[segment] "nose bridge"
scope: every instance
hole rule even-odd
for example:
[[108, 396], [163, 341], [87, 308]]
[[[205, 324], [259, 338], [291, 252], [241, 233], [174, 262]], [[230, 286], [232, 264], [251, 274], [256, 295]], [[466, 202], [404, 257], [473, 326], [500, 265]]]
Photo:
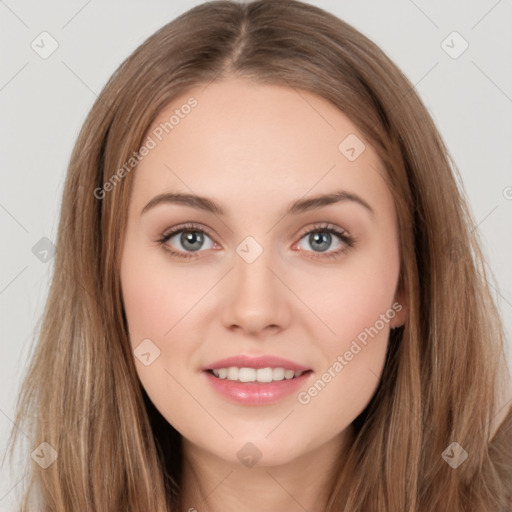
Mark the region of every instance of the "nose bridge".
[[247, 236], [236, 248], [236, 254], [234, 269], [234, 278], [236, 281], [237, 295], [243, 296], [245, 291], [250, 295], [254, 295], [253, 300], [259, 295], [271, 295], [271, 289], [275, 288], [274, 278], [273, 273], [268, 269], [276, 265], [272, 261], [272, 251], [270, 247], [266, 247], [252, 236]]
[[224, 321], [227, 327], [235, 325], [250, 331], [258, 331], [269, 325], [283, 327], [288, 318], [288, 311], [287, 298], [282, 284], [274, 274], [276, 265], [272, 258], [273, 252], [270, 248], [266, 248], [252, 236], [248, 236], [237, 246], [233, 269], [228, 287], [224, 315]]

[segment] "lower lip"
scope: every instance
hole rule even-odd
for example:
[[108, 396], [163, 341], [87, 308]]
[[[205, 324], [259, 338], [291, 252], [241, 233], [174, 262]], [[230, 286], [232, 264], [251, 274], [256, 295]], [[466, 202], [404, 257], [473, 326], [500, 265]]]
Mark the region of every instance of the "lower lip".
[[237, 381], [233, 381], [226, 379], [221, 379], [216, 377], [208, 371], [203, 371], [207, 379], [213, 389], [225, 397], [237, 403], [249, 405], [264, 405], [274, 403], [287, 396], [299, 390], [305, 383], [312, 373], [311, 371], [303, 373], [301, 376], [291, 379], [285, 379], [281, 381], [274, 381], [269, 383], [251, 382], [244, 383]]

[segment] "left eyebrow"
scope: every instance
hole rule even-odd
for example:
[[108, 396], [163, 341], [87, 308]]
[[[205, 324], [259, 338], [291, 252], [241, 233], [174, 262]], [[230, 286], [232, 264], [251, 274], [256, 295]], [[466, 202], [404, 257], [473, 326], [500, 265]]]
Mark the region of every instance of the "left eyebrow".
[[344, 190], [340, 190], [329, 194], [315, 196], [305, 199], [300, 199], [295, 201], [290, 205], [284, 215], [292, 214], [296, 214], [317, 209], [334, 203], [350, 201], [354, 202], [364, 207], [374, 218], [375, 212], [371, 206], [362, 198], [356, 194]]
[[[291, 203], [286, 210], [284, 215], [292, 215], [318, 209], [335, 203], [351, 201], [363, 206], [374, 218], [375, 212], [371, 206], [362, 198], [356, 194], [343, 190], [339, 190], [329, 194], [314, 196], [309, 198], [296, 200]], [[161, 204], [180, 204], [194, 208], [204, 210], [220, 216], [225, 216], [225, 211], [222, 206], [212, 199], [194, 194], [182, 193], [165, 193], [156, 196], [148, 202], [141, 212], [141, 215], [147, 211]]]

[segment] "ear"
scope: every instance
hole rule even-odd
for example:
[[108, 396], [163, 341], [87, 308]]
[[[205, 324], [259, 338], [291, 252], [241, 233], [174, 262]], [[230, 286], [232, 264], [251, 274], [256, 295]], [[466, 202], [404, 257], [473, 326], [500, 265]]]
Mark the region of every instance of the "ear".
[[409, 314], [409, 304], [408, 295], [403, 287], [399, 287], [396, 292], [393, 302], [392, 308], [395, 312], [395, 316], [390, 322], [391, 327], [395, 328], [403, 326], [407, 321]]

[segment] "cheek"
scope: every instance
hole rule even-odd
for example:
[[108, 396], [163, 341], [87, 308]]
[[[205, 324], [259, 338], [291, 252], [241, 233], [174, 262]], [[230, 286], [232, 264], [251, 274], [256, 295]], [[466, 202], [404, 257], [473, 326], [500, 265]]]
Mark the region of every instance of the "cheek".
[[[302, 296], [308, 297], [307, 303], [327, 328], [322, 328], [323, 335], [315, 338], [323, 356], [323, 364], [312, 387], [305, 389], [299, 402], [311, 411], [323, 411], [335, 425], [348, 424], [365, 408], [377, 388], [385, 361], [390, 325], [400, 307], [394, 303], [394, 294], [399, 272], [399, 253], [395, 246], [383, 243], [378, 250], [361, 253], [335, 271], [315, 276], [315, 287], [311, 281], [301, 290]], [[313, 328], [305, 326], [310, 329], [313, 337]]]
[[127, 262], [128, 269], [122, 279], [123, 298], [130, 334], [131, 341], [134, 346], [142, 339], [146, 338], [155, 339], [161, 338], [164, 333], [171, 327], [171, 312], [175, 310], [172, 303], [172, 294], [164, 293], [165, 285], [156, 268], [152, 270], [140, 265], [131, 265]]
[[[121, 266], [121, 280], [124, 305], [137, 374], [143, 386], [156, 407], [175, 426], [175, 412], [192, 407], [179, 383], [185, 382], [192, 372], [197, 371], [194, 356], [202, 338], [194, 332], [201, 327], [197, 315], [200, 310], [200, 301], [211, 286], [208, 277], [212, 277], [178, 265], [173, 266], [161, 251], [147, 248], [141, 240], [127, 238]], [[159, 355], [147, 366], [136, 354], [149, 352]], [[168, 406], [173, 403], [172, 411]]]
[[[187, 272], [183, 268], [170, 271], [170, 267], [164, 258], [153, 258], [150, 251], [144, 250], [127, 240], [121, 266], [121, 280], [124, 306], [128, 324], [130, 341], [135, 356], [134, 361], [137, 373], [141, 383], [154, 405], [167, 420], [171, 424], [179, 431], [187, 432], [192, 428], [187, 416], [182, 411], [188, 411], [192, 417], [201, 415], [201, 410], [183, 389], [182, 385], [191, 370], [187, 363], [196, 348], [190, 335], [190, 325], [187, 314], [205, 292], [191, 282], [193, 275], [186, 277]], [[150, 360], [148, 365], [136, 355], [150, 352]]]
[[127, 240], [121, 266], [121, 278], [123, 298], [132, 344], [135, 345], [140, 339], [149, 338], [164, 341], [171, 338], [176, 325], [199, 300], [204, 292], [204, 279], [203, 286], [199, 286], [199, 276], [184, 267], [172, 267], [160, 250], [148, 249], [140, 242]]
[[389, 244], [382, 244], [379, 250], [370, 251], [351, 254], [338, 268], [326, 269], [321, 273], [317, 272], [308, 279], [300, 284], [299, 290], [300, 296], [307, 298], [306, 302], [317, 317], [321, 319], [326, 328], [322, 328], [323, 349], [330, 356], [346, 348], [354, 338], [370, 329], [377, 324], [377, 329], [386, 335], [390, 327], [389, 322], [395, 317], [395, 311], [392, 307], [399, 273], [399, 254], [397, 248]]

